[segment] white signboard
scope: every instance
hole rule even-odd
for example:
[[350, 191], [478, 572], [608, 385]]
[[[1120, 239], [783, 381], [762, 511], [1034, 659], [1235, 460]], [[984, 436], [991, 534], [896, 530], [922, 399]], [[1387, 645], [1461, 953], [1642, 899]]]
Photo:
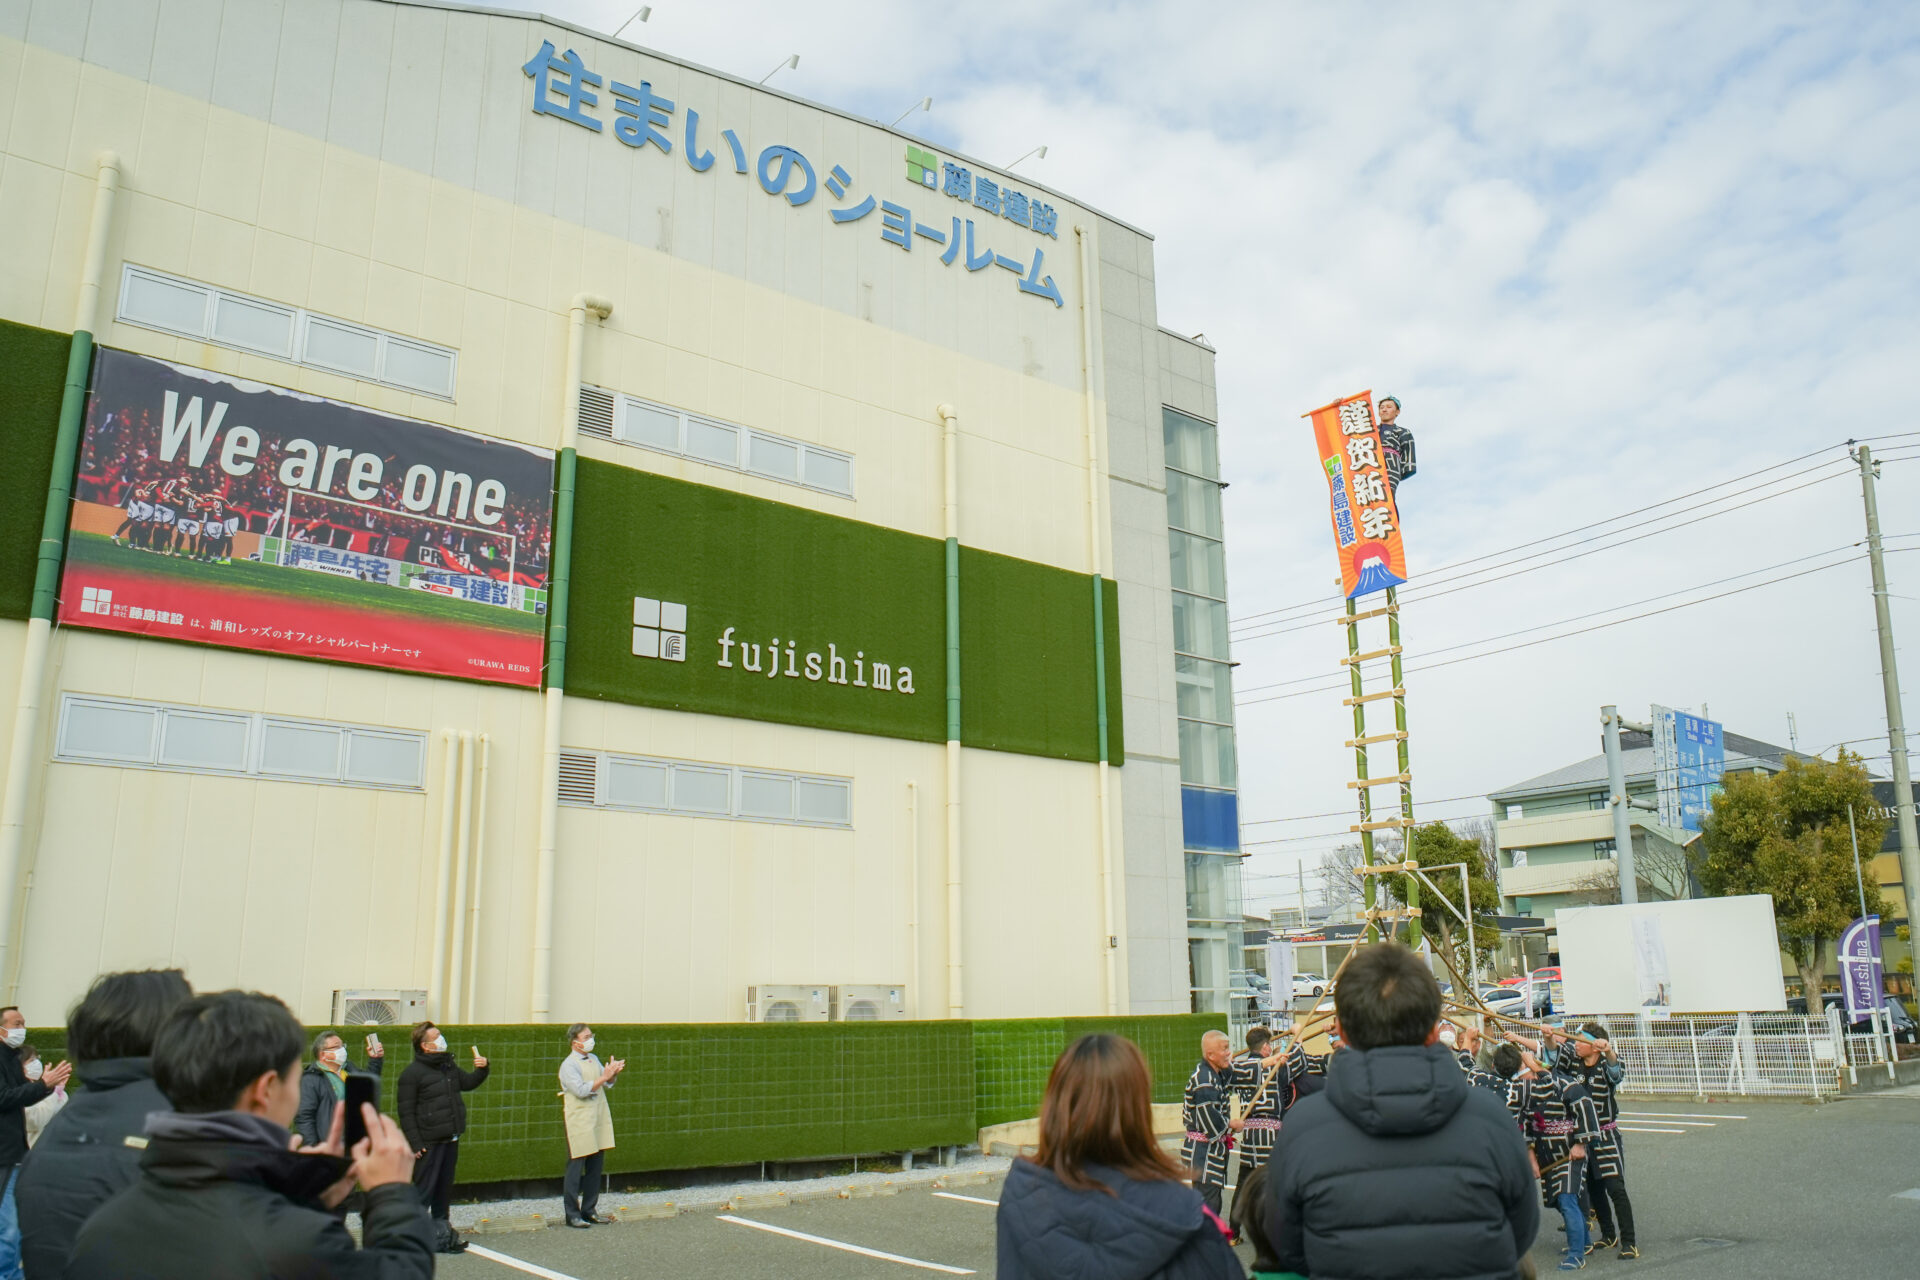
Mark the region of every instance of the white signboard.
[[1294, 944], [1285, 938], [1271, 938], [1266, 942], [1267, 975], [1269, 980], [1268, 1011], [1292, 1011], [1292, 994], [1295, 965]]
[[1618, 1014], [1646, 1010], [1648, 1014], [1785, 1010], [1786, 996], [1771, 898], [1764, 894], [1559, 910], [1556, 921], [1567, 1011], [1577, 1014]]

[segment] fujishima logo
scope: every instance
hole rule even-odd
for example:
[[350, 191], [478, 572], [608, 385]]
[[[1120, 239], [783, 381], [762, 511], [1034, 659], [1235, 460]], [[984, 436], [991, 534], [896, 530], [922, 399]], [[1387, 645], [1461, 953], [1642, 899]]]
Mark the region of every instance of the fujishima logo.
[[637, 656], [684, 663], [686, 655], [687, 606], [683, 603], [665, 602], [654, 598], [635, 597], [633, 612], [632, 653]]
[[735, 627], [727, 627], [717, 641], [720, 653], [716, 666], [772, 678], [785, 677], [912, 695], [915, 691], [912, 668], [867, 659], [863, 650], [856, 650], [850, 655], [844, 654], [831, 642], [825, 653], [799, 650], [797, 641], [772, 637], [766, 645], [735, 639]]

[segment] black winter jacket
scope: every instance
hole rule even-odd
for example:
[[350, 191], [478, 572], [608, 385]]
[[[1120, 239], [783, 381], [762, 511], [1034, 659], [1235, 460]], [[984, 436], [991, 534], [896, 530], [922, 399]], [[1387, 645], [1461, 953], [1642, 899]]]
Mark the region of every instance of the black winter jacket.
[[0, 1041], [0, 1169], [10, 1169], [23, 1161], [28, 1150], [25, 1132], [25, 1109], [49, 1096], [52, 1090], [41, 1082], [27, 1079], [17, 1051]]
[[1541, 1205], [1523, 1141], [1507, 1109], [1488, 1090], [1471, 1088], [1450, 1052], [1437, 1046], [1343, 1049], [1332, 1056], [1324, 1092], [1304, 1099], [1288, 1112], [1270, 1164], [1267, 1227], [1281, 1268], [1322, 1280], [1510, 1280], [1533, 1243]]
[[1243, 1280], [1244, 1271], [1216, 1222], [1203, 1213], [1200, 1195], [1185, 1183], [1158, 1180], [1140, 1181], [1103, 1166], [1087, 1165], [1087, 1172], [1117, 1193], [1073, 1189], [1062, 1184], [1051, 1170], [1026, 1160], [1015, 1160], [1002, 1188], [997, 1216], [997, 1280]]
[[83, 1062], [75, 1070], [85, 1087], [71, 1093], [68, 1104], [47, 1125], [22, 1168], [16, 1190], [25, 1271], [37, 1280], [59, 1280], [80, 1227], [95, 1210], [138, 1181], [147, 1115], [172, 1109], [152, 1078], [149, 1057]]
[[429, 1053], [416, 1049], [414, 1061], [403, 1070], [397, 1085], [398, 1122], [414, 1150], [421, 1150], [431, 1143], [451, 1140], [466, 1131], [466, 1112], [461, 1093], [478, 1088], [490, 1073], [490, 1065], [469, 1073], [457, 1067], [450, 1052]]
[[255, 1117], [222, 1112], [212, 1116], [166, 1117], [179, 1136], [156, 1131], [141, 1162], [142, 1176], [134, 1186], [95, 1213], [82, 1229], [67, 1267], [68, 1280], [383, 1280], [428, 1280], [434, 1273], [433, 1236], [426, 1211], [409, 1183], [387, 1184], [367, 1191], [363, 1223], [364, 1246], [357, 1248], [344, 1225], [313, 1199], [345, 1170], [344, 1160], [302, 1154], [274, 1145], [272, 1134], [244, 1133], [247, 1123], [272, 1125]]
[[[334, 1091], [330, 1073], [316, 1063], [308, 1063], [304, 1069], [301, 1080], [300, 1100], [293, 1130], [300, 1135], [305, 1146], [316, 1146], [324, 1142], [330, 1130], [334, 1113], [340, 1102]], [[365, 1069], [348, 1062], [346, 1069], [348, 1075], [369, 1075], [377, 1079], [383, 1075], [384, 1057], [370, 1057]], [[374, 1106], [379, 1107], [377, 1092]]]

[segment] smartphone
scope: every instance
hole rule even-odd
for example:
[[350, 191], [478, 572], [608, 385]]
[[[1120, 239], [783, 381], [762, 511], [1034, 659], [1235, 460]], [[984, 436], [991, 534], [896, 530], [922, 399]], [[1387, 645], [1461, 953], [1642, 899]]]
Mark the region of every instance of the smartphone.
[[367, 1125], [361, 1104], [372, 1104], [377, 1110], [379, 1099], [379, 1080], [372, 1076], [353, 1073], [346, 1076], [344, 1097], [341, 1104], [346, 1110], [344, 1125], [344, 1141], [346, 1152], [350, 1155], [355, 1145], [367, 1136]]
[[377, 1033], [369, 1033], [366, 1037], [366, 1048], [369, 1052], [381, 1046], [381, 1042]]

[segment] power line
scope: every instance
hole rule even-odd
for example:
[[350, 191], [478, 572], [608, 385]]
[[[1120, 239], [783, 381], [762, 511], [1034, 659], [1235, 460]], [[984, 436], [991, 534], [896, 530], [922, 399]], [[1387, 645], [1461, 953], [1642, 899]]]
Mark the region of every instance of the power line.
[[[1682, 494], [1668, 499], [1597, 521], [1520, 543], [1509, 547], [1437, 566], [1428, 572], [1427, 577], [1448, 573], [1482, 561], [1499, 558], [1532, 547], [1559, 541], [1578, 533], [1612, 524], [1719, 489], [1813, 458], [1837, 446], [1829, 445], [1791, 459]], [[1832, 459], [1784, 476], [1778, 476], [1733, 494], [1725, 494], [1706, 500], [1711, 503], [1778, 483], [1846, 460]], [[1256, 620], [1270, 615], [1319, 606], [1325, 602], [1316, 600], [1260, 611], [1232, 620], [1232, 626], [1258, 625]], [[1669, 518], [1662, 515], [1655, 520]], [[1595, 537], [1611, 536], [1603, 533]], [[1558, 551], [1566, 548], [1551, 548]]]
[[[1348, 829], [1294, 836], [1276, 837], [1242, 843], [1242, 849], [1326, 839], [1355, 837], [1359, 834]], [[1357, 817], [1357, 810], [1350, 808], [1311, 814], [1243, 821], [1240, 825], [1244, 827], [1335, 817]], [[1420, 802], [1422, 808], [1430, 809], [1468, 801], [1488, 803], [1496, 791], [1488, 791]], [[1748, 764], [1770, 761], [1779, 757], [1768, 754], [1739, 754], [1725, 757], [1722, 768], [1739, 768]], [[1877, 741], [1886, 735], [1882, 733], [1853, 738], [1832, 744], [1828, 749], [1860, 742]], [[1497, 821], [1497, 814], [1483, 813], [1432, 819], [1438, 821], [1457, 821], [1467, 817], [1483, 816]], [[1656, 795], [1684, 789], [1679, 786], [1663, 786], [1656, 781], [1653, 791]], [[1783, 748], [1779, 755], [1806, 758], [1789, 748]], [[1864, 763], [1887, 757], [1883, 754], [1861, 757]], [[1593, 786], [1604, 789], [1607, 784], [1604, 778], [1593, 779]], [[1825, 758], [1822, 752], [1812, 758]]]
[[[1707, 588], [1787, 567], [1807, 561], [1848, 551], [1861, 544], [1854, 542], [1760, 568], [1621, 604], [1477, 640], [1462, 642], [1427, 651], [1437, 654], [1509, 638], [1530, 632], [1563, 625]], [[1309, 676], [1236, 690], [1238, 695], [1330, 678], [1325, 672]]]
[[[1402, 598], [1401, 604], [1410, 604], [1481, 587], [1631, 544], [1678, 530], [1854, 473], [1850, 467], [1843, 467], [1806, 483], [1755, 498], [1743, 503], [1643, 532], [1612, 542], [1522, 568], [1511, 568], [1527, 560], [1565, 550], [1622, 532], [1618, 530], [1576, 542], [1550, 552], [1543, 552], [1458, 576], [1469, 577], [1502, 569], [1513, 571], [1449, 586], [1457, 579], [1443, 579], [1438, 589], [1425, 588], [1409, 590]], [[1236, 643], [1244, 643], [1325, 625], [1338, 619], [1340, 615], [1329, 613], [1326, 618], [1303, 622], [1296, 619], [1275, 619], [1270, 625], [1279, 629], [1235, 637]], [[1802, 472], [1782, 479], [1797, 478]], [[1325, 608], [1328, 602], [1321, 602], [1319, 606]]]
[[[1486, 651], [1404, 668], [1409, 674], [1453, 665], [1554, 642], [1695, 606], [1844, 566], [1859, 558], [1851, 557], [1844, 560], [1721, 592], [1708, 596], [1555, 635]], [[1268, 695], [1263, 697], [1234, 701], [1237, 708], [1333, 691], [1347, 683], [1343, 678], [1335, 678], [1333, 683], [1322, 687]]]
[[[1443, 573], [1485, 560], [1497, 558], [1529, 547], [1557, 541], [1572, 535], [1611, 524], [1774, 471], [1805, 461], [1835, 448], [1862, 442], [1920, 437], [1920, 430], [1852, 439], [1840, 445], [1828, 445], [1801, 455], [1664, 500], [1607, 518], [1520, 543], [1510, 547], [1447, 563], [1428, 571], [1428, 576]], [[1271, 615], [1323, 606], [1325, 602], [1315, 600], [1255, 612], [1230, 621], [1230, 626], [1262, 625], [1255, 621]], [[1882, 455], [1880, 461], [1903, 460], [1920, 455], [1920, 448], [1916, 452], [1900, 456]], [[1794, 476], [1775, 478], [1753, 488], [1762, 488]], [[1804, 474], [1827, 464], [1817, 464], [1794, 474]], [[1724, 494], [1708, 502], [1716, 502], [1735, 495]]]

